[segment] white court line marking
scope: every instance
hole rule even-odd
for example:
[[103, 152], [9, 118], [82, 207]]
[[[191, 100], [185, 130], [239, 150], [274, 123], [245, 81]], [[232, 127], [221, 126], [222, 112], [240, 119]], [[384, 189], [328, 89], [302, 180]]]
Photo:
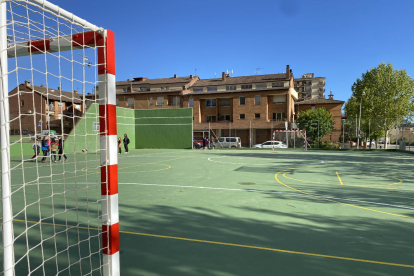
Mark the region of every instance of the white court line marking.
[[[238, 163], [228, 162], [212, 160], [212, 158], [227, 158], [242, 159], [246, 159], [244, 158], [236, 158], [232, 156], [221, 156], [219, 157], [209, 157], [208, 160], [209, 161], [217, 163], [229, 164], [242, 165], [276, 165], [278, 164], [273, 164], [269, 163], [265, 164], [249, 163]], [[315, 164], [319, 164], [324, 163], [323, 159], [322, 161], [321, 159], [320, 162]], [[275, 160], [270, 160], [273, 161]], [[300, 159], [299, 157], [298, 159]]]
[[[286, 192], [281, 192], [265, 190], [248, 189], [226, 188], [209, 187], [199, 186], [169, 185], [171, 184], [158, 184], [136, 183], [117, 183], [120, 185], [128, 185], [151, 186], [165, 187], [186, 188], [200, 189], [219, 190], [232, 191], [253, 192], [271, 194], [283, 194], [299, 196], [311, 197], [315, 197], [329, 199], [348, 201], [362, 203], [372, 204], [376, 205], [380, 205], [397, 208], [403, 209], [414, 210], [414, 208], [405, 206], [383, 203], [367, 201], [351, 199], [333, 197], [305, 194]], [[95, 183], [77, 182], [76, 184], [88, 184], [98, 185], [101, 183]], [[70, 183], [52, 183], [58, 185], [66, 184], [65, 185], [75, 184], [74, 182]], [[51, 183], [40, 183], [40, 185], [50, 185]], [[11, 186], [17, 186], [20, 184], [15, 184]], [[31, 185], [37, 185], [36, 183]]]

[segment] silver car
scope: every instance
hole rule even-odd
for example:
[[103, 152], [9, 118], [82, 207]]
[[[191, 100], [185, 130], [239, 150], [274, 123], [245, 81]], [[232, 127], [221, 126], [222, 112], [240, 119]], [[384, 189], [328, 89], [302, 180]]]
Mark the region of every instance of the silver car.
[[261, 144], [256, 144], [251, 147], [256, 148], [273, 148], [273, 144], [274, 146], [274, 148], [288, 148], [287, 145], [280, 141], [268, 141]]

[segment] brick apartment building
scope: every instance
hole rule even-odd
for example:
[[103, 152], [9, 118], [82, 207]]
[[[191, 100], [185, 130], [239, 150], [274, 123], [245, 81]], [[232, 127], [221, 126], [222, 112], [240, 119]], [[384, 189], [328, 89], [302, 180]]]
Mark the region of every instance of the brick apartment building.
[[233, 77], [223, 73], [221, 78], [199, 80], [190, 88], [191, 92], [184, 95], [184, 107], [193, 107], [194, 121], [193, 127], [195, 131], [207, 130], [210, 128], [216, 136], [236, 136], [241, 138], [242, 142], [242, 146], [249, 146], [250, 144], [261, 143], [271, 139], [272, 129], [285, 129], [285, 122], [292, 122], [294, 111], [294, 102], [299, 99], [294, 87], [294, 80], [292, 72], [288, 64], [286, 68], [286, 73], [276, 74]]
[[175, 75], [171, 78], [149, 79], [145, 77], [143, 78], [135, 78], [131, 80], [116, 82], [116, 90], [117, 106], [126, 108], [137, 109], [175, 108], [183, 107], [182, 102], [182, 98], [184, 94], [190, 92], [189, 87], [199, 80], [199, 77], [195, 76], [178, 77]]
[[345, 102], [333, 99], [332, 90], [328, 99], [322, 98], [318, 98], [295, 102], [295, 118], [300, 117], [300, 112], [311, 109], [324, 108], [329, 111], [331, 115], [333, 115], [334, 122], [335, 122], [333, 131], [324, 137], [321, 141], [326, 141], [339, 142], [339, 139], [342, 134], [342, 122], [341, 124], [342, 116], [342, 107]]
[[[134, 109], [181, 108], [193, 107], [193, 127], [195, 136], [203, 134], [198, 132], [211, 130], [211, 134], [218, 137], [227, 136], [236, 136], [241, 138], [243, 146], [264, 142], [271, 139], [272, 130], [290, 128], [294, 117], [297, 118], [299, 111], [316, 107], [325, 107], [333, 114], [336, 121], [338, 115], [339, 121], [336, 126], [340, 125], [341, 107], [344, 102], [339, 101], [320, 99], [320, 102], [299, 101], [299, 96], [295, 89], [295, 80], [290, 65], [286, 65], [286, 73], [275, 74], [232, 77], [223, 72], [221, 78], [207, 79], [201, 79], [197, 76], [173, 77], [169, 78], [149, 79], [145, 77], [116, 82], [116, 90], [117, 106]], [[91, 95], [87, 97], [91, 99], [97, 95]], [[318, 86], [322, 85], [318, 79]], [[336, 137], [333, 131], [332, 138]]]
[[[20, 126], [22, 131], [39, 132], [43, 129], [53, 129], [60, 133], [62, 129], [61, 118], [63, 117], [64, 128], [72, 129], [73, 123], [73, 115], [78, 118], [82, 115], [81, 99], [82, 95], [75, 92], [62, 91], [59, 87], [55, 89], [32, 85], [29, 80], [24, 83], [19, 85], [9, 93], [10, 126], [11, 134], [20, 134]], [[19, 120], [19, 114], [21, 115]]]
[[325, 98], [325, 77], [314, 77], [314, 73], [308, 73], [301, 76], [303, 77], [300, 78], [296, 78], [294, 81], [295, 86], [295, 90], [297, 91], [299, 96], [299, 100], [305, 100], [319, 98]]

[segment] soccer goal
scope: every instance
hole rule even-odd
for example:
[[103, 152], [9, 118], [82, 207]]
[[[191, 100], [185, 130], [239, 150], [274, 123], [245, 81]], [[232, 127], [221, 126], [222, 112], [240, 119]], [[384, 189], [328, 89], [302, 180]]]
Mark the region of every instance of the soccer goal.
[[0, 123], [1, 145], [2, 243], [3, 265], [0, 270], [4, 276], [28, 275], [119, 275], [118, 167], [116, 137], [117, 131], [116, 120], [114, 33], [94, 25], [44, 0], [1, 0], [0, 5]]
[[289, 148], [303, 148], [306, 152], [307, 148], [306, 131], [297, 129], [298, 130], [274, 130], [272, 135], [273, 147], [273, 151], [276, 147], [277, 149], [276, 142], [281, 142], [287, 146]]

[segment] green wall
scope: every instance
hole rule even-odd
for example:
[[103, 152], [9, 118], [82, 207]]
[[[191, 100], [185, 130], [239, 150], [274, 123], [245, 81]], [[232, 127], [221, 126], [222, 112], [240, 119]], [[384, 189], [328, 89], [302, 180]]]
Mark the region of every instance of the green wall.
[[154, 148], [177, 149], [184, 149], [192, 147], [192, 127], [193, 119], [192, 108], [180, 108], [178, 109], [159, 109], [139, 110], [135, 110], [135, 128], [136, 148]]
[[[167, 148], [172, 149], [191, 148], [192, 144], [192, 108], [168, 109], [136, 110], [117, 107], [117, 131], [118, 135], [122, 140], [125, 132], [130, 140], [129, 149], [142, 148]], [[83, 148], [87, 148], [91, 152], [98, 150], [99, 146], [99, 135], [94, 129], [94, 123], [99, 121], [98, 112], [98, 104], [94, 104], [89, 107], [86, 113], [71, 132], [65, 142], [65, 153], [80, 152]]]

